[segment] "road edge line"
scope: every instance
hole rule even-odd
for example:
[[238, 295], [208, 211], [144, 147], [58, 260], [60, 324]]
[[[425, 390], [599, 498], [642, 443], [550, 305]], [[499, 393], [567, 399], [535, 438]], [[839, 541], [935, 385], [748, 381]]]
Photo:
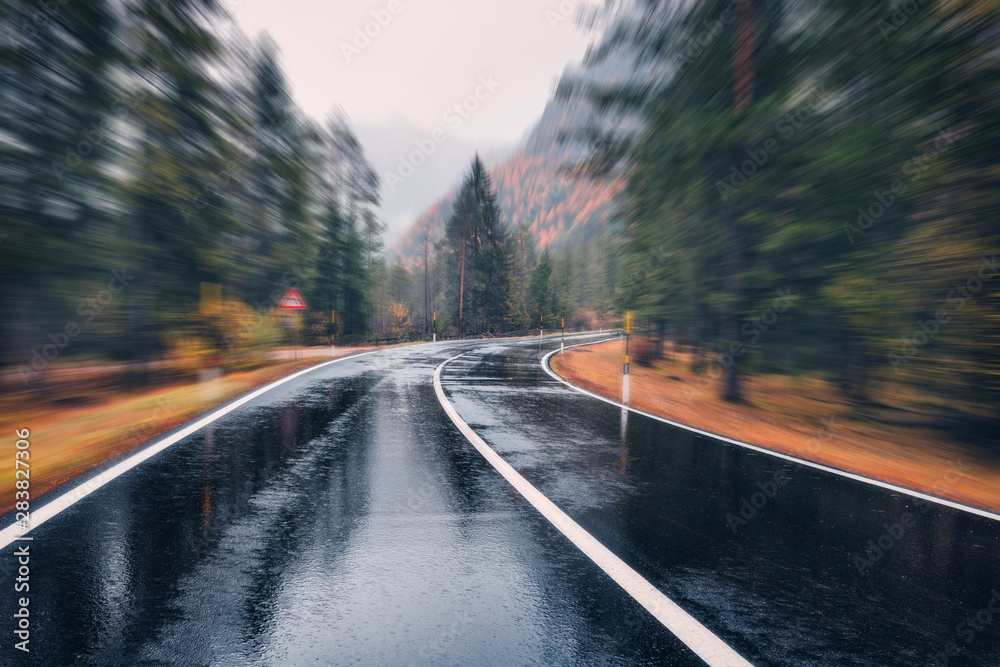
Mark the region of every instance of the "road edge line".
[[440, 378], [442, 369], [450, 362], [466, 354], [466, 351], [442, 362], [434, 372], [434, 388], [439, 402], [451, 420], [487, 461], [538, 511], [556, 528], [664, 626], [711, 667], [753, 667], [743, 657], [640, 575], [578, 524], [515, 470], [481, 439], [459, 415], [444, 393]]
[[[685, 430], [726, 442], [744, 448], [867, 484], [879, 487], [913, 497], [918, 497], [927, 501], [954, 509], [977, 515], [1000, 522], [1000, 515], [981, 508], [934, 496], [923, 492], [804, 459], [701, 429], [679, 422], [627, 405], [578, 386], [561, 377], [550, 368], [549, 359], [560, 350], [554, 350], [544, 356], [540, 362], [543, 369], [552, 378], [577, 391], [615, 406]], [[565, 348], [593, 345], [614, 340], [613, 338], [603, 341], [580, 343]]]
[[48, 502], [38, 510], [31, 512], [28, 531], [21, 533], [19, 524], [15, 522], [0, 531], [0, 549], [6, 548], [21, 536], [26, 534], [108, 483], [181, 440], [270, 390], [305, 374], [336, 363], [376, 353], [377, 350], [342, 357], [315, 365], [279, 379], [225, 405], [212, 410], [180, 430], [164, 438], [155, 444], [145, 448]]

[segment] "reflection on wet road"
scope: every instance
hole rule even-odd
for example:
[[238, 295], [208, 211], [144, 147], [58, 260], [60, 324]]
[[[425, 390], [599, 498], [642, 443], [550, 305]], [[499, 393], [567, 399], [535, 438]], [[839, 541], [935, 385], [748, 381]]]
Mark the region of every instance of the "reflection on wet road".
[[[946, 664], [1000, 665], [1000, 616], [957, 630], [1000, 590], [1000, 523], [939, 506], [915, 504], [907, 497], [721, 443], [607, 405], [560, 385], [542, 372], [538, 358], [559, 342], [504, 342], [407, 346], [329, 365], [262, 395], [120, 477], [33, 531], [31, 597], [33, 629], [29, 657], [15, 650], [10, 621], [0, 664], [91, 665], [389, 664], [690, 665], [703, 664], [532, 508], [472, 447], [443, 413], [430, 379], [440, 361], [467, 350], [442, 373], [444, 389], [460, 414], [500, 455], [586, 530], [755, 665], [924, 665], [953, 642], [961, 652]], [[726, 518], [779, 472], [789, 478], [747, 524], [734, 531]], [[866, 568], [856, 562], [887, 530], [898, 537]], [[0, 551], [0, 579], [13, 582], [17, 566], [11, 545]], [[12, 587], [0, 599], [3, 617], [11, 619], [16, 602]], [[895, 526], [906, 512], [914, 517], [900, 534]]]

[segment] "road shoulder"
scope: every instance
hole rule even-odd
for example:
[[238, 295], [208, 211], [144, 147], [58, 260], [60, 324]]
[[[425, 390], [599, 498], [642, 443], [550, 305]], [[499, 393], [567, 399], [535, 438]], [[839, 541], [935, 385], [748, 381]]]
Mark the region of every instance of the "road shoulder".
[[[824, 404], [825, 412], [789, 411], [784, 414], [769, 408], [775, 401], [733, 406], [715, 398], [714, 384], [701, 381], [673, 365], [668, 372], [662, 366], [650, 369], [631, 364], [630, 407], [698, 429], [808, 461], [991, 512], [1000, 511], [1000, 467], [958, 443], [946, 442], [915, 429], [889, 428], [859, 420], [846, 405]], [[550, 368], [568, 383], [616, 402], [621, 400], [621, 374], [623, 353], [621, 340], [576, 346], [551, 357]], [[810, 400], [803, 394], [801, 403]]]

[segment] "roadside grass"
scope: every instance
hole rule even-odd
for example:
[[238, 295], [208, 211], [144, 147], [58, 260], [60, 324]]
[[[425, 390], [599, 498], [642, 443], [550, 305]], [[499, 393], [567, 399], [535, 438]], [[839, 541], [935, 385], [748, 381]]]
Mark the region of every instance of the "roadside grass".
[[[705, 381], [690, 370], [692, 360], [688, 354], [675, 354], [671, 360], [654, 360], [652, 368], [631, 364], [630, 399], [631, 406], [687, 425], [844, 470], [995, 512], [1000, 511], [1000, 467], [997, 460], [981, 449], [948, 437], [941, 430], [932, 428], [925, 412], [913, 406], [927, 406], [929, 398], [896, 389], [891, 401], [899, 407], [885, 405], [865, 409], [864, 414], [843, 399], [834, 386], [820, 379], [772, 375], [745, 377], [746, 403], [733, 405], [719, 399], [716, 381]], [[623, 342], [613, 341], [570, 349], [551, 358], [551, 368], [569, 382], [619, 402], [622, 398]]]

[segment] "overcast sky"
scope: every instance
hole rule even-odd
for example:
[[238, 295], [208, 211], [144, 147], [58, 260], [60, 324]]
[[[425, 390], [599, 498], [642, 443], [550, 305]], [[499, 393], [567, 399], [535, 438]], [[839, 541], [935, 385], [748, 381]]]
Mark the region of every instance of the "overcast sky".
[[556, 80], [568, 63], [581, 61], [588, 39], [574, 24], [573, 12], [584, 0], [225, 0], [241, 27], [251, 37], [266, 29], [282, 49], [281, 60], [292, 85], [297, 103], [311, 116], [321, 121], [332, 107], [340, 104], [349, 116], [374, 163], [383, 177], [399, 168], [399, 158], [411, 152], [436, 129], [444, 130], [444, 140], [412, 177], [383, 187], [383, 210], [391, 238], [456, 181], [476, 150], [489, 154], [515, 146], [540, 116]]

